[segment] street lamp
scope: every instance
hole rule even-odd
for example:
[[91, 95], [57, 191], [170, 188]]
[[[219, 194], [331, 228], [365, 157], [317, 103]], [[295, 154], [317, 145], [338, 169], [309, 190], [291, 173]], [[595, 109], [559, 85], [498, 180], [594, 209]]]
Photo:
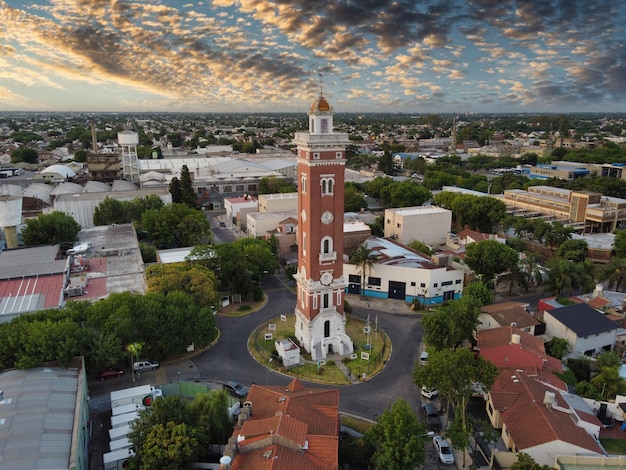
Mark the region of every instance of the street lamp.
[[418, 434], [417, 438], [427, 437], [431, 437], [435, 435], [436, 434], [432, 431], [430, 431], [425, 434], [419, 435]]
[[270, 365], [273, 360], [274, 359], [270, 357], [268, 361], [267, 371], [266, 384], [267, 385], [269, 385], [269, 375]]

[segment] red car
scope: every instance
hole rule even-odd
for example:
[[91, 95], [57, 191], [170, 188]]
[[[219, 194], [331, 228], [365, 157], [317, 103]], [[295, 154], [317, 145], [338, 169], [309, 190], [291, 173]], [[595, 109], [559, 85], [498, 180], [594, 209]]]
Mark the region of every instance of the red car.
[[122, 369], [109, 368], [98, 373], [98, 377], [100, 380], [104, 380], [108, 378], [116, 378], [122, 376], [126, 372]]

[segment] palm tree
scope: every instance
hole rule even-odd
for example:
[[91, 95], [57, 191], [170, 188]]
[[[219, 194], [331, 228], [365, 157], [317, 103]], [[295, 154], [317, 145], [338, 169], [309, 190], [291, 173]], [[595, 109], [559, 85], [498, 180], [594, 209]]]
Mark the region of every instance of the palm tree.
[[360, 266], [357, 272], [361, 272], [361, 287], [360, 292], [362, 299], [364, 296], [367, 276], [371, 270], [373, 264], [377, 257], [366, 244], [361, 244], [353, 253], [350, 258], [350, 263]]
[[619, 291], [620, 284], [623, 282], [626, 276], [626, 258], [613, 257], [608, 264], [600, 274], [601, 280], [609, 282], [608, 283], [609, 288], [611, 288], [615, 285], [616, 291]]
[[538, 261], [538, 254], [530, 251], [525, 251], [523, 257], [520, 262], [521, 264], [521, 268], [527, 273], [528, 277], [528, 281], [530, 285], [534, 282], [537, 287], [541, 285], [543, 281], [543, 274], [540, 268]]

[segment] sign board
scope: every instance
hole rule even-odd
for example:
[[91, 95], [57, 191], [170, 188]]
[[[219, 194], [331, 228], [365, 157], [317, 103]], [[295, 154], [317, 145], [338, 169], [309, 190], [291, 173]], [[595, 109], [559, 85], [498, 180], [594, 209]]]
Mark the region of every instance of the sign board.
[[366, 334], [370, 332], [370, 328], [369, 326], [365, 326], [364, 328], [363, 326], [363, 333]]
[[280, 319], [282, 322], [286, 322], [287, 318], [286, 315], [282, 314], [280, 315]]
[[369, 361], [369, 353], [365, 352], [361, 352], [361, 359], [364, 360]]
[[268, 341], [273, 339], [273, 334], [271, 333], [265, 333], [265, 340]]
[[272, 331], [276, 331], [276, 324], [268, 324], [268, 330]]

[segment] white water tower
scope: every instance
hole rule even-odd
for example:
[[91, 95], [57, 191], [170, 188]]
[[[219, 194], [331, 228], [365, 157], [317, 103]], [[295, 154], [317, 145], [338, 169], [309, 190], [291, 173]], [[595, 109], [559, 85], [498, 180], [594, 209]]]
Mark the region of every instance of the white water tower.
[[122, 150], [122, 162], [123, 178], [130, 182], [139, 184], [139, 169], [137, 149], [139, 142], [138, 133], [130, 130], [125, 130], [118, 133], [118, 142]]
[[22, 223], [22, 197], [13, 195], [0, 195], [0, 226], [4, 231], [7, 247], [8, 248], [17, 248], [18, 246], [17, 227]]

